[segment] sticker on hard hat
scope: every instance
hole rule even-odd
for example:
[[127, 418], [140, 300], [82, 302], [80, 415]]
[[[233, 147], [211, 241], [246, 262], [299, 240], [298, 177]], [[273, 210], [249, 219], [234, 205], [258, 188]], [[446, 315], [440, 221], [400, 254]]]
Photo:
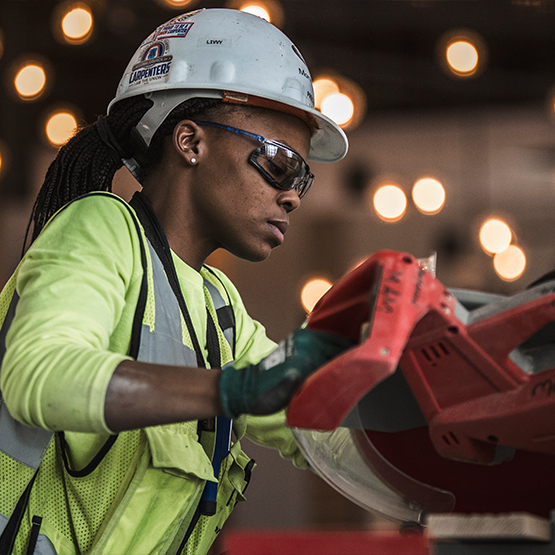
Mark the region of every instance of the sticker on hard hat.
[[170, 38], [185, 38], [194, 24], [194, 22], [184, 22], [184, 17], [178, 17], [159, 27], [144, 40], [140, 45], [143, 46], [158, 40]]
[[148, 45], [143, 51], [140, 58], [143, 61], [161, 57], [168, 52], [169, 48], [169, 41], [165, 40], [161, 41], [157, 41]]
[[154, 81], [163, 80], [167, 80], [173, 56], [168, 54], [169, 48], [169, 41], [165, 40], [160, 40], [147, 45], [143, 50], [139, 58], [141, 61], [133, 65], [129, 79], [129, 85], [130, 87], [139, 83], [144, 84]]
[[167, 25], [161, 26], [156, 32], [156, 38], [184, 38], [188, 33], [190, 29], [193, 25], [193, 22], [188, 22], [186, 23], [175, 23]]
[[[158, 60], [153, 66], [149, 60], [148, 65], [150, 67], [138, 68], [136, 70], [132, 71], [129, 77], [129, 86], [131, 87], [138, 84], [138, 83], [145, 84], [155, 81], [162, 80], [167, 80], [169, 73], [171, 64], [172, 56], [165, 56], [161, 59], [166, 60], [161, 63]], [[135, 67], [147, 64], [147, 62], [143, 62]]]

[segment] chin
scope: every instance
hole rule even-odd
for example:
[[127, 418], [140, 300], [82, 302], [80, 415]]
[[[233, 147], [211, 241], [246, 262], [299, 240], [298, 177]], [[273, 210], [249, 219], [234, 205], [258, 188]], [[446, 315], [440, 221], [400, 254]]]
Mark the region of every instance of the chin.
[[255, 249], [240, 249], [234, 250], [228, 249], [229, 252], [234, 255], [241, 259], [251, 262], [260, 262], [264, 261], [268, 259], [274, 247], [267, 245], [266, 244], [265, 248]]

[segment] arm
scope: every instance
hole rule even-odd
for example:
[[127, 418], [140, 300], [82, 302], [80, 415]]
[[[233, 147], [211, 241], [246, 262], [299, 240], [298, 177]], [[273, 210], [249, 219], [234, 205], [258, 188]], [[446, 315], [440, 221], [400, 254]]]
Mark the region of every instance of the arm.
[[115, 369], [127, 356], [134, 310], [141, 283], [140, 245], [133, 222], [126, 208], [118, 200], [95, 196], [73, 202], [49, 223], [28, 251], [19, 268], [16, 287], [20, 297], [15, 316], [6, 339], [7, 350], [2, 367], [2, 389], [6, 403], [13, 416], [27, 425], [56, 430], [102, 433], [111, 433], [104, 420], [104, 401], [108, 385]]
[[105, 404], [105, 417], [107, 426], [115, 432], [149, 426], [209, 418], [222, 413], [219, 397], [219, 381], [221, 374], [220, 369], [186, 368], [151, 364], [127, 359], [118, 365], [108, 385]]

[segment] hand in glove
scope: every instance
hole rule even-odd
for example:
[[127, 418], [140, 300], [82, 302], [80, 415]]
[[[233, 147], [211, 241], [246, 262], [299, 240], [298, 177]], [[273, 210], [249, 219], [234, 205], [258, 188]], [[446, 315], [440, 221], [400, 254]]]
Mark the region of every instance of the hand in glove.
[[259, 363], [240, 369], [229, 367], [223, 370], [219, 385], [221, 405], [226, 416], [233, 419], [242, 414], [262, 415], [277, 412], [286, 406], [296, 390], [307, 377], [325, 363], [354, 345], [352, 341], [339, 335], [305, 329], [298, 329], [286, 338], [277, 349]]

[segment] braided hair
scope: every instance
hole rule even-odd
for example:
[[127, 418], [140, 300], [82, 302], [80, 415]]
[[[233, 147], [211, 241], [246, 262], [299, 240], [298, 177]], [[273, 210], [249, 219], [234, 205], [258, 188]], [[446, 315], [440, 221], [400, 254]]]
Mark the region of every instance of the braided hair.
[[[35, 240], [49, 219], [64, 205], [78, 197], [93, 191], [111, 191], [114, 174], [124, 165], [120, 156], [115, 155], [115, 149], [102, 138], [98, 123], [81, 128], [60, 150], [49, 168], [35, 202], [27, 228], [23, 248], [24, 252], [31, 227], [33, 227], [31, 242]], [[134, 158], [131, 137], [131, 132], [152, 105], [152, 101], [142, 96], [120, 100], [105, 118], [104, 125], [109, 125], [109, 132], [118, 145], [118, 151], [126, 158]], [[147, 151], [139, 161], [144, 176], [162, 159], [164, 137], [172, 133], [175, 126], [179, 121], [203, 114], [222, 104], [222, 100], [214, 99], [193, 98], [180, 104], [170, 113], [156, 132]]]

